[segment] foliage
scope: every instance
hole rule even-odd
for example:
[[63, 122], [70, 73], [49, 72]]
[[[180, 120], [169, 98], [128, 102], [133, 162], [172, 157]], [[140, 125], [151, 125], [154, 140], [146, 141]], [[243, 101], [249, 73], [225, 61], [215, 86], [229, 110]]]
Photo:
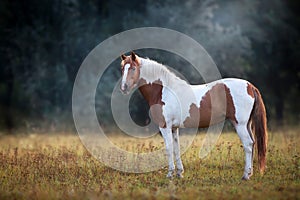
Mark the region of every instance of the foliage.
[[[72, 120], [71, 111], [71, 98], [73, 83], [80, 65], [89, 52], [99, 43], [113, 34], [132, 28], [143, 26], [159, 26], [178, 30], [192, 37], [204, 46], [216, 62], [221, 72], [224, 77], [238, 77], [248, 79], [260, 88], [266, 101], [269, 118], [281, 122], [285, 119], [290, 123], [298, 123], [300, 110], [298, 102], [300, 79], [299, 71], [300, 19], [298, 15], [300, 6], [298, 0], [274, 0], [271, 4], [257, 0], [250, 1], [192, 0], [186, 1], [174, 0], [168, 0], [160, 2], [149, 0], [141, 1], [133, 0], [129, 3], [124, 1], [114, 0], [107, 1], [83, 0], [22, 0], [18, 1], [2, 0], [0, 4], [0, 61], [1, 65], [0, 82], [0, 128], [5, 128], [10, 130], [20, 127], [30, 130], [54, 127], [60, 131], [69, 128]], [[145, 52], [142, 56], [148, 56], [175, 68], [182, 73], [193, 83], [202, 83], [202, 79], [197, 76], [191, 68], [182, 67], [186, 64], [183, 60], [173, 55], [168, 54], [162, 55], [158, 51], [152, 53]], [[106, 80], [118, 80], [120, 76], [118, 62], [113, 62], [104, 79], [107, 87], [99, 87], [102, 97], [98, 98], [97, 105], [100, 110], [105, 110], [109, 104], [110, 92], [115, 85], [108, 85]], [[102, 115], [104, 121], [108, 124], [112, 123], [111, 113], [105, 111]], [[145, 112], [140, 112], [141, 117]]]
[[[166, 178], [167, 168], [145, 174], [134, 174], [119, 172], [105, 166], [92, 157], [80, 142], [78, 136], [63, 133], [59, 134], [34, 134], [11, 136], [1, 136], [0, 145], [0, 199], [7, 199], [141, 199], [261, 199], [294, 199], [299, 197], [300, 177], [299, 169], [300, 161], [299, 137], [297, 137], [298, 130], [284, 130], [286, 131], [271, 132], [269, 141], [267, 169], [263, 176], [259, 175], [256, 159], [254, 163], [254, 174], [249, 181], [242, 181], [244, 153], [236, 133], [228, 133], [221, 135], [220, 139], [208, 158], [200, 161], [198, 154], [204, 135], [198, 134], [191, 146], [182, 157], [185, 168], [184, 178], [170, 180]], [[126, 150], [138, 152], [150, 152], [162, 147], [162, 138], [158, 136], [149, 139], [133, 141], [124, 136], [116, 135], [109, 138]]]

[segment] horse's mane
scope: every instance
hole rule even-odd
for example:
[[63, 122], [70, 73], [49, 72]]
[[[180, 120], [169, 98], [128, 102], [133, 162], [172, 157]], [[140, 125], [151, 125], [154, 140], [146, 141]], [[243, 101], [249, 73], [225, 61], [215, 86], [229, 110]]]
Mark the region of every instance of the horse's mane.
[[143, 71], [145, 76], [151, 80], [155, 81], [156, 80], [159, 78], [163, 83], [164, 85], [171, 86], [176, 83], [177, 84], [188, 84], [187, 82], [180, 78], [168, 69], [167, 66], [164, 65], [148, 58], [140, 58], [142, 62]]

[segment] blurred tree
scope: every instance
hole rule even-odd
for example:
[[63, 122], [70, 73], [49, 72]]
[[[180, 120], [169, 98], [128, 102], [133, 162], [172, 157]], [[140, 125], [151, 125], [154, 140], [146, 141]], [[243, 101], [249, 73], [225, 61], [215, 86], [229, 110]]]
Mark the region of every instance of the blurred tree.
[[[250, 35], [249, 37], [251, 41], [254, 55], [250, 61], [253, 67], [248, 74], [253, 79], [262, 87], [269, 105], [269, 110], [274, 113], [278, 125], [282, 124], [285, 118], [292, 114], [299, 120], [299, 114], [293, 110], [288, 110], [289, 113], [286, 112], [286, 116], [283, 115], [287, 107], [293, 106], [296, 101], [290, 101], [289, 96], [294, 93], [296, 88], [299, 96], [300, 87], [299, 83], [300, 77], [298, 72], [299, 60], [295, 55], [299, 53], [299, 45], [300, 37], [299, 30], [296, 23], [292, 22], [297, 17], [296, 13], [291, 13], [287, 3], [283, 1], [274, 1], [271, 6], [265, 2], [261, 2], [257, 3], [256, 11], [261, 15], [254, 14], [250, 17], [255, 23], [253, 30], [261, 32], [263, 34], [256, 34], [249, 30]], [[258, 76], [263, 77], [259, 79], [256, 77]]]
[[[214, 59], [224, 77], [238, 77], [247, 78], [260, 88], [266, 101], [270, 117], [278, 120], [293, 119], [297, 124], [300, 117], [298, 100], [300, 91], [299, 86], [300, 31], [299, 0], [275, 0], [271, 3], [258, 0], [249, 1], [195, 0], [182, 1], [178, 0], [166, 0], [161, 2], [150, 0], [143, 1], [133, 0], [129, 3], [124, 1], [114, 0], [25, 0], [14, 1], [2, 0], [0, 4], [0, 61], [1, 65], [0, 82], [0, 126], [4, 126], [10, 130], [19, 125], [31, 127], [49, 124], [55, 127], [67, 125], [72, 120], [71, 113], [71, 101], [72, 87], [78, 69], [85, 56], [98, 44], [108, 37], [126, 29], [144, 26], [157, 26], [171, 28], [185, 33], [200, 42]], [[196, 73], [187, 67], [180, 67], [188, 65], [180, 58], [175, 56], [169, 59], [170, 55], [161, 53], [157, 51], [147, 51], [146, 56], [153, 57], [173, 67], [188, 77], [191, 83], [198, 84], [202, 81]], [[108, 124], [113, 120], [106, 106], [110, 104], [110, 93], [115, 85], [98, 86], [102, 96], [97, 98], [96, 107], [101, 110]], [[106, 84], [110, 80], [117, 80], [120, 76], [118, 69], [119, 62], [115, 62], [105, 73], [103, 80]], [[87, 76], [87, 88], [89, 83]]]
[[[246, 55], [251, 54], [251, 45], [247, 37], [243, 35], [240, 25], [231, 19], [229, 19], [223, 23], [223, 19], [231, 15], [226, 9], [230, 6], [221, 4], [216, 1], [212, 0], [197, 1], [197, 0], [182, 1], [178, 0], [167, 0], [162, 2], [157, 2], [149, 1], [147, 8], [147, 12], [146, 16], [139, 16], [131, 14], [125, 17], [124, 24], [124, 28], [132, 28], [136, 26], [153, 26], [164, 27], [174, 29], [184, 33], [190, 36], [200, 42], [214, 59], [222, 73], [225, 76], [233, 74], [241, 76], [244, 75], [244, 71], [240, 66], [241, 59]], [[136, 20], [136, 24], [131, 23], [133, 17], [140, 20]], [[177, 59], [171, 64], [176, 65]]]

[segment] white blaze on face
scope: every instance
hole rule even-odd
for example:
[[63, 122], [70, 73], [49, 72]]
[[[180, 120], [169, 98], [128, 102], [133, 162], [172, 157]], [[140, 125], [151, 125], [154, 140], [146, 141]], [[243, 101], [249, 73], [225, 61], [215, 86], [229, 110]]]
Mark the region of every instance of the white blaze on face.
[[126, 64], [124, 67], [123, 77], [122, 78], [121, 89], [124, 90], [125, 90], [125, 86], [127, 78], [129, 67], [130, 69], [130, 64]]

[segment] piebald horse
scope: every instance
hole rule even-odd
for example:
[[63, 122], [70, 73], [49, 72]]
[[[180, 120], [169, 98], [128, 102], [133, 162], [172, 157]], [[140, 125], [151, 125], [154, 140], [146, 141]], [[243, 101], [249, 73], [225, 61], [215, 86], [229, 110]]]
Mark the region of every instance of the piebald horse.
[[[201, 85], [191, 85], [179, 78], [167, 69], [167, 67], [152, 60], [140, 57], [133, 52], [128, 56], [122, 55], [121, 58], [122, 79], [120, 89], [124, 94], [128, 94], [133, 88], [137, 87], [150, 106], [150, 112], [154, 121], [159, 127], [161, 133], [164, 139], [169, 165], [167, 177], [172, 178], [175, 172], [174, 155], [177, 168], [176, 176], [181, 178], [184, 171], [183, 165], [180, 157], [179, 134], [179, 128], [196, 127], [204, 128], [228, 119], [232, 123], [243, 145], [245, 154], [245, 162], [244, 173], [242, 179], [248, 180], [253, 173], [253, 161], [254, 143], [257, 147], [259, 168], [261, 173], [265, 170], [266, 160], [267, 138], [267, 123], [265, 107], [260, 93], [258, 89], [246, 80], [232, 78], [224, 79]], [[194, 98], [189, 98], [189, 95], [184, 95], [188, 91], [193, 94]], [[214, 115], [212, 115], [212, 103], [218, 105], [214, 107]], [[224, 99], [221, 95], [217, 95], [223, 93]], [[211, 96], [218, 98], [211, 99]], [[226, 101], [223, 104], [219, 101]], [[220, 104], [225, 106], [217, 106]]]

